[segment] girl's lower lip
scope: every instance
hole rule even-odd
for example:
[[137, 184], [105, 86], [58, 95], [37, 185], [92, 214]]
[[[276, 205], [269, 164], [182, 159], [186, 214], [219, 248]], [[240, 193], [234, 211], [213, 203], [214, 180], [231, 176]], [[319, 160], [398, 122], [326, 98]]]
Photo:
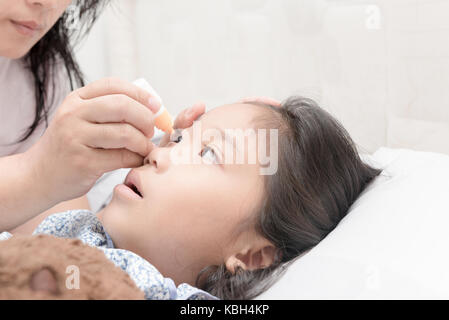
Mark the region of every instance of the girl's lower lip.
[[124, 184], [118, 184], [114, 189], [114, 191], [118, 193], [121, 196], [123, 196], [127, 198], [128, 199], [137, 200], [141, 200], [142, 198], [138, 195], [130, 188]]
[[38, 31], [37, 29], [32, 29], [23, 25], [17, 23], [11, 20], [11, 22], [12, 24], [19, 33], [26, 36], [31, 36], [35, 35]]

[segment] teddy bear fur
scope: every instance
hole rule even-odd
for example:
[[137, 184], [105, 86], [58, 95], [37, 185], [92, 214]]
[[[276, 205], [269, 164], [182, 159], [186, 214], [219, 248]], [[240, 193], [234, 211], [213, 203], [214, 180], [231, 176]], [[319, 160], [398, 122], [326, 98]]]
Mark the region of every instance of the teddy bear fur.
[[[120, 299], [129, 300], [144, 299], [144, 292], [139, 290], [128, 274], [108, 260], [102, 251], [84, 244], [79, 239], [67, 239], [46, 235], [22, 236], [16, 235], [11, 238], [0, 242], [0, 299], [30, 299], [73, 300], [95, 299], [101, 300]], [[78, 275], [78, 283], [73, 279]]]

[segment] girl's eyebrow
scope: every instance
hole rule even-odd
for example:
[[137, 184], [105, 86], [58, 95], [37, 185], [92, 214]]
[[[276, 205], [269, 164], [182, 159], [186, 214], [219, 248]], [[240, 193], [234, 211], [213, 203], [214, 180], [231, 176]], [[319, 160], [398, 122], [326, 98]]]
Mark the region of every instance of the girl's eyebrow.
[[[235, 152], [239, 152], [241, 151], [234, 142], [234, 137], [226, 132], [228, 130], [222, 130], [224, 129], [218, 126], [214, 126], [213, 128], [217, 130], [221, 133], [222, 138], [224, 138], [225, 142], [232, 146]], [[195, 121], [199, 121], [206, 113], [204, 113], [200, 115]]]

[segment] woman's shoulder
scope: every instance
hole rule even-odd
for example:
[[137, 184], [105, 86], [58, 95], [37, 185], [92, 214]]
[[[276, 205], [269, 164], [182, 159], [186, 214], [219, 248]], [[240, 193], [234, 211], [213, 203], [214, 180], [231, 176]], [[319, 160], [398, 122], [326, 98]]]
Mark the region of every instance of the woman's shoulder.
[[[0, 56], [0, 96], [2, 102], [0, 108], [6, 108], [11, 113], [18, 110], [22, 113], [27, 110], [33, 117], [36, 111], [35, 90], [35, 80], [25, 59], [8, 59]], [[58, 106], [71, 90], [70, 80], [63, 61], [59, 57], [53, 64], [49, 73], [46, 90], [46, 96], [51, 104], [46, 106], [49, 114]]]
[[[43, 119], [30, 137], [24, 141], [19, 142], [34, 120], [36, 111], [35, 90], [33, 76], [23, 59], [19, 59], [13, 60], [0, 57], [0, 102], [0, 113], [2, 116], [0, 130], [0, 156], [4, 156], [24, 152], [30, 148], [41, 136], [47, 125]], [[46, 106], [49, 123], [58, 107], [71, 90], [70, 86], [70, 82], [62, 62], [56, 62], [52, 68], [51, 77], [47, 89], [47, 97], [49, 97], [51, 104]]]
[[21, 60], [13, 60], [0, 57], [0, 114], [2, 115], [0, 129], [0, 156], [4, 156], [21, 152], [20, 148], [27, 142], [18, 143], [24, 132], [32, 122], [35, 112], [35, 100], [34, 83], [30, 73]]

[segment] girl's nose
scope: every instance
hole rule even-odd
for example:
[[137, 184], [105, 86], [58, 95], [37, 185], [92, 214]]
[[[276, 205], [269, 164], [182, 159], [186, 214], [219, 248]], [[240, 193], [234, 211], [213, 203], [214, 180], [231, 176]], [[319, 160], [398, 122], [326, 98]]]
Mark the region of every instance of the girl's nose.
[[149, 164], [157, 166], [157, 162], [152, 159], [151, 156], [151, 152], [144, 160], [144, 165], [149, 165]]
[[155, 167], [157, 172], [160, 173], [164, 172], [169, 166], [169, 160], [170, 162], [168, 148], [154, 148], [150, 153], [144, 160], [144, 166], [149, 165]]

